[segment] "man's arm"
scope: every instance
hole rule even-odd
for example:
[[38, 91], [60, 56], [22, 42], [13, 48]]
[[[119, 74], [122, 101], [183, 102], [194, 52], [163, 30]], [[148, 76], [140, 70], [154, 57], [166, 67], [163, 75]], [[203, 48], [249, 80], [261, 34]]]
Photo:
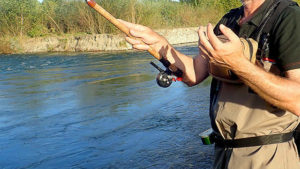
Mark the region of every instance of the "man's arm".
[[161, 56], [169, 61], [173, 65], [183, 71], [183, 82], [190, 86], [193, 86], [203, 81], [208, 75], [208, 70], [207, 68], [208, 64], [208, 60], [203, 57], [199, 54], [199, 55], [193, 58], [185, 55], [181, 53], [172, 47], [165, 38], [160, 35], [149, 28], [141, 25], [134, 24], [120, 20], [124, 24], [130, 29], [130, 34], [135, 38], [126, 37], [126, 39], [129, 43], [133, 45], [133, 48], [140, 50], [148, 50], [150, 46], [157, 51], [158, 51]]
[[234, 71], [244, 82], [247, 85], [268, 102], [279, 108], [287, 110], [299, 116], [300, 116], [300, 69], [296, 69], [292, 70], [286, 72], [286, 78], [281, 77], [270, 73], [249, 62], [248, 60], [244, 60], [237, 64], [232, 65], [232, 68]]
[[170, 46], [168, 51], [166, 52], [164, 56], [170, 63], [183, 71], [183, 82], [189, 86], [193, 86], [198, 84], [200, 83], [208, 77], [208, 59], [206, 59], [202, 56], [199, 54], [193, 58], [189, 56], [187, 56], [181, 53], [175, 49], [170, 45], [168, 46]]
[[213, 26], [209, 25], [207, 31], [208, 33], [207, 38], [204, 32], [205, 31], [202, 27], [199, 34], [200, 38], [200, 43], [201, 49], [205, 51], [210, 54], [210, 59], [216, 62], [220, 62], [225, 64], [232, 70], [242, 79], [244, 83], [250, 87], [259, 95], [268, 102], [279, 108], [290, 111], [291, 112], [300, 117], [300, 69], [296, 69], [292, 70], [286, 72], [286, 78], [281, 77], [265, 71], [265, 70], [253, 64], [245, 57], [243, 57], [243, 48], [241, 43], [238, 37], [228, 28], [223, 25], [219, 26], [221, 31], [229, 40], [229, 42], [223, 43], [217, 39], [216, 35], [213, 32], [212, 27]]

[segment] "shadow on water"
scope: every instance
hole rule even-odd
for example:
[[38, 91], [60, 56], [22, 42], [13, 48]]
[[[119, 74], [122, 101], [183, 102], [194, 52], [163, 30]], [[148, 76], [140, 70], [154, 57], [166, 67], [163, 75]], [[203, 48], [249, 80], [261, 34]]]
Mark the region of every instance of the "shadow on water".
[[[0, 89], [0, 168], [7, 168], [159, 168], [210, 168], [213, 154], [211, 146], [203, 146], [198, 135], [202, 131], [209, 127], [208, 109], [209, 99], [209, 82], [190, 88], [179, 82], [173, 84], [170, 88], [164, 89], [157, 86], [155, 80], [157, 72], [149, 63], [153, 59], [149, 54], [138, 52], [115, 53], [57, 54], [27, 55], [0, 55], [1, 68]], [[179, 50], [189, 55], [197, 55], [197, 47], [180, 47]]]

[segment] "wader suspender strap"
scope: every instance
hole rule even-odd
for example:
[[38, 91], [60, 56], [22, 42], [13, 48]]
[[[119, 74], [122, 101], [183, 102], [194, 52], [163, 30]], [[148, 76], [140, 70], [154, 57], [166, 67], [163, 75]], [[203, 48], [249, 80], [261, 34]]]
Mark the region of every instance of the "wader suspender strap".
[[[282, 11], [284, 8], [288, 6], [286, 3], [282, 3], [282, 2], [286, 2], [288, 1], [280, 0], [275, 0], [274, 2], [269, 8], [267, 12], [263, 18], [257, 29], [249, 36], [254, 39], [258, 42], [260, 41], [261, 36], [263, 32], [265, 33], [269, 33], [272, 27], [274, 26], [273, 23], [275, 20], [275, 15], [279, 15]], [[277, 11], [281, 8], [282, 9], [281, 11]], [[280, 7], [280, 6], [284, 6], [284, 7]], [[283, 4], [285, 5], [280, 5]], [[266, 30], [267, 29], [269, 30]]]

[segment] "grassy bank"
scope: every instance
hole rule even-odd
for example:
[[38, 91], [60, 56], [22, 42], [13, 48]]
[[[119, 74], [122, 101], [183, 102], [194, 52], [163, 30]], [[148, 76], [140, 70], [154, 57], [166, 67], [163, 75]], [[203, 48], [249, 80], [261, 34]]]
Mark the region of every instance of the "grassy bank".
[[[116, 29], [111, 24], [106, 21], [98, 14], [87, 6], [84, 0], [44, 0], [42, 4], [35, 0], [0, 0], [0, 37], [5, 37], [9, 36], [20, 37], [26, 36], [31, 37], [35, 37], [51, 35], [74, 34], [83, 34], [115, 33]], [[166, 0], [158, 0], [154, 1], [148, 0], [95, 0], [116, 17], [132, 22], [149, 26], [153, 28], [169, 28], [195, 26], [209, 22], [216, 22], [225, 12], [229, 8], [237, 6], [238, 2], [232, 3], [233, 0], [221, 1], [202, 0], [200, 1], [187, 1], [179, 3]]]

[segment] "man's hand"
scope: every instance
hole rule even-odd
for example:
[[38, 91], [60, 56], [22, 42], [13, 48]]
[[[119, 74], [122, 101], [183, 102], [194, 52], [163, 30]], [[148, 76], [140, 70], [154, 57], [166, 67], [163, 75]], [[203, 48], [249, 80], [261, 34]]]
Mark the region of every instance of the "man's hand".
[[167, 40], [163, 37], [149, 28], [141, 25], [135, 24], [130, 23], [122, 20], [118, 20], [125, 25], [130, 29], [130, 33], [133, 37], [126, 37], [126, 40], [133, 45], [133, 48], [141, 50], [148, 50], [150, 47], [156, 51], [164, 58], [170, 62], [171, 64], [179, 69], [183, 72], [183, 82], [191, 86], [195, 85], [199, 83], [205, 79], [208, 75], [207, 66], [208, 61], [201, 56], [193, 58], [194, 57], [187, 56], [181, 53], [171, 46]]
[[147, 50], [151, 47], [152, 48], [158, 52], [161, 52], [162, 49], [166, 48], [169, 44], [167, 40], [163, 37], [149, 28], [141, 25], [130, 23], [122, 20], [118, 20], [125, 25], [130, 29], [130, 35], [131, 33], [132, 37], [126, 37], [126, 41], [132, 44], [133, 48], [140, 50]]
[[228, 40], [229, 41], [223, 42], [217, 38], [218, 37], [214, 34], [212, 25], [210, 23], [207, 27], [207, 31], [206, 32], [204, 27], [200, 27], [199, 32], [199, 45], [200, 51], [206, 55], [210, 61], [211, 62], [213, 62], [217, 64], [224, 64], [229, 68], [233, 70], [234, 70], [241, 60], [245, 60], [247, 58], [244, 56], [243, 49], [243, 45], [239, 38], [232, 30], [228, 28], [223, 25], [220, 25], [220, 29], [221, 31], [225, 36]]

